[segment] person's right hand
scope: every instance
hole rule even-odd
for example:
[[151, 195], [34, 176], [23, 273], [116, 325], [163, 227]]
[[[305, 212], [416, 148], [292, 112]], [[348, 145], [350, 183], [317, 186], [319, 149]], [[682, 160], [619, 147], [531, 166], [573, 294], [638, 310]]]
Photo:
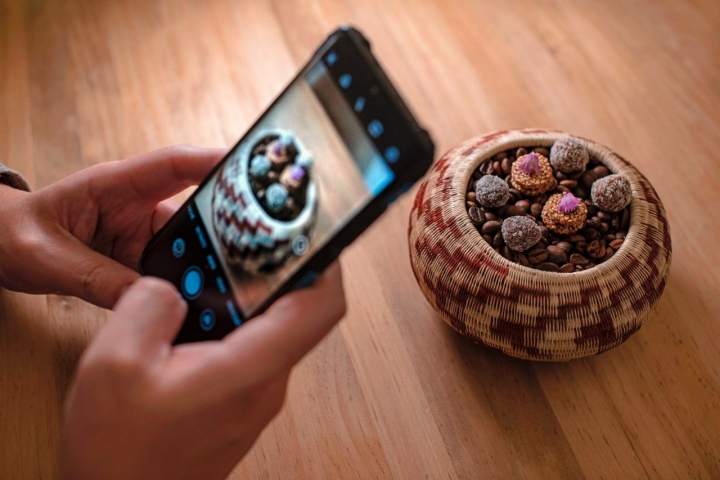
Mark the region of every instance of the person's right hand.
[[282, 297], [266, 312], [243, 325], [221, 341], [171, 346], [185, 317], [187, 306], [173, 286], [159, 279], [143, 278], [134, 283], [122, 296], [109, 323], [104, 327], [81, 358], [66, 401], [61, 452], [61, 477], [67, 479], [224, 479], [252, 445], [263, 429], [280, 410], [284, 400], [287, 382], [292, 367], [328, 333], [344, 314], [345, 304], [339, 265], [334, 264], [313, 286]]

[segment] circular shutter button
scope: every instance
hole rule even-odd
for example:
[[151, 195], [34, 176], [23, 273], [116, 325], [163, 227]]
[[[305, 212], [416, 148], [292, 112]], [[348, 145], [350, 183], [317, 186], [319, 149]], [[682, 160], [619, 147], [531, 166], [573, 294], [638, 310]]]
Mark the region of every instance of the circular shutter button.
[[182, 282], [182, 292], [186, 299], [193, 300], [199, 297], [202, 291], [204, 282], [204, 277], [202, 272], [197, 266], [192, 266], [187, 269], [183, 275]]

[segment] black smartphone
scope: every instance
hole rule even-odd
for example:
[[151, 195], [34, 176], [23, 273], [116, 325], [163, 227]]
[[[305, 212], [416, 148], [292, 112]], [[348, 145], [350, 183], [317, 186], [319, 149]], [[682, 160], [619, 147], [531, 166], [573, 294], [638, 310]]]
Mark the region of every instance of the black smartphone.
[[435, 148], [427, 132], [418, 125], [371, 53], [369, 42], [353, 27], [341, 27], [329, 36], [306, 65], [165, 226], [148, 243], [140, 261], [141, 274], [163, 278], [176, 285], [189, 304], [188, 314], [175, 343], [219, 339], [260, 313], [286, 292], [308, 285], [401, 194], [406, 191], [430, 168]]

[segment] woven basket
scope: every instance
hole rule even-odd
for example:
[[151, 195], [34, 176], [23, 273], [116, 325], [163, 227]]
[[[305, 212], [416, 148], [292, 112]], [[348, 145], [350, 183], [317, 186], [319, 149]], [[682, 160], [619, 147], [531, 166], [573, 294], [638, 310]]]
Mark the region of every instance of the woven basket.
[[470, 220], [465, 207], [465, 192], [473, 171], [484, 161], [502, 151], [520, 147], [548, 147], [568, 133], [537, 129], [498, 132], [469, 140], [452, 149], [435, 164], [428, 178], [421, 184], [411, 212], [408, 235], [412, 268], [423, 293], [445, 322], [460, 333], [483, 345], [522, 359], [550, 361], [565, 361], [599, 354], [624, 342], [647, 320], [665, 287], [671, 259], [671, 244], [668, 221], [662, 204], [648, 180], [625, 160], [607, 148], [592, 141], [576, 137], [585, 144], [590, 154], [613, 172], [625, 175], [631, 182], [633, 194], [630, 227], [623, 246], [607, 261], [586, 271], [564, 274], [526, 268], [506, 260], [484, 241]]

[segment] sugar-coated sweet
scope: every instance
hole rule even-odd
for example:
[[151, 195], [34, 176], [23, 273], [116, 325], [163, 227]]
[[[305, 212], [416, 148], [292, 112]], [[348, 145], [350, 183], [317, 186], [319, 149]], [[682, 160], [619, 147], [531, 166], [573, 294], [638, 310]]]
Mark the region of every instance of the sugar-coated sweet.
[[478, 203], [484, 207], [492, 208], [502, 206], [506, 204], [510, 196], [508, 184], [495, 175], [485, 175], [476, 182], [475, 187], [476, 199]]
[[505, 219], [501, 227], [501, 231], [503, 239], [508, 248], [518, 252], [526, 251], [539, 242], [542, 236], [541, 230], [534, 220], [524, 216], [515, 216]]
[[276, 212], [280, 211], [284, 206], [287, 199], [289, 195], [288, 191], [283, 185], [276, 183], [269, 186], [266, 191], [266, 202], [267, 206], [271, 211]]
[[624, 176], [620, 174], [613, 174], [597, 180], [592, 184], [591, 197], [594, 204], [599, 208], [607, 212], [617, 212], [629, 205], [632, 199], [632, 188], [628, 179]]
[[251, 161], [249, 170], [252, 177], [261, 177], [265, 175], [270, 171], [271, 167], [271, 163], [269, 159], [264, 155], [257, 154], [253, 157]]
[[569, 137], [565, 137], [556, 141], [552, 147], [550, 153], [550, 163], [558, 170], [565, 173], [575, 172], [583, 170], [589, 161], [589, 155], [585, 146], [577, 139]]

